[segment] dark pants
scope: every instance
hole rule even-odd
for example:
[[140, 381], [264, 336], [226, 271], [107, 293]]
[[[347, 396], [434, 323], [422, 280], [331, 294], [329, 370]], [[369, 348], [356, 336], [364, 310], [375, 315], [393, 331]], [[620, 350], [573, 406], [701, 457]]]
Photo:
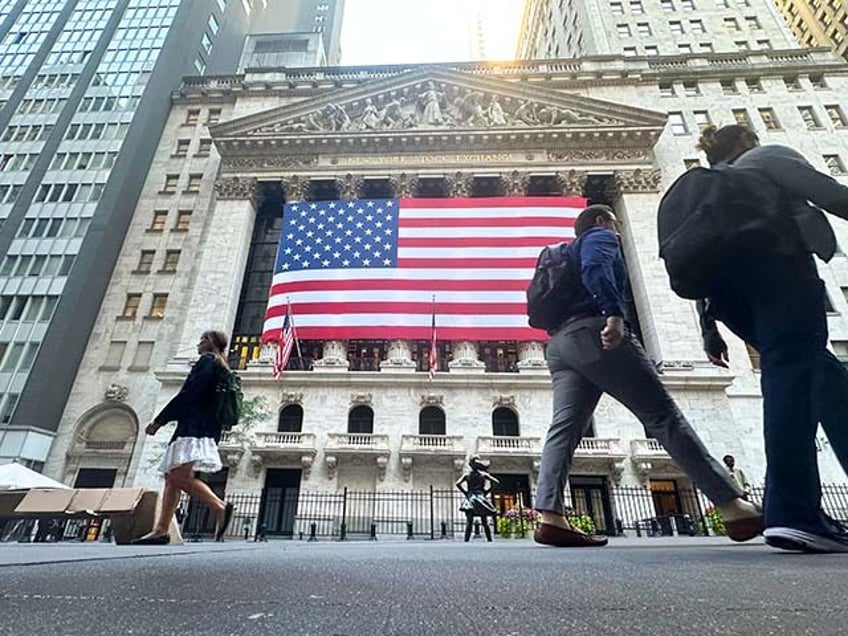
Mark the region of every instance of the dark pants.
[[820, 533], [825, 529], [820, 517], [821, 490], [815, 442], [816, 429], [820, 421], [843, 468], [848, 468], [848, 372], [826, 348], [828, 339], [824, 285], [818, 278], [811, 257], [802, 261], [791, 275], [775, 275], [764, 269], [760, 275], [749, 273], [713, 300], [716, 314], [730, 329], [759, 352], [761, 360], [761, 382], [764, 406], [764, 430], [767, 464], [764, 508], [766, 527], [785, 526]]

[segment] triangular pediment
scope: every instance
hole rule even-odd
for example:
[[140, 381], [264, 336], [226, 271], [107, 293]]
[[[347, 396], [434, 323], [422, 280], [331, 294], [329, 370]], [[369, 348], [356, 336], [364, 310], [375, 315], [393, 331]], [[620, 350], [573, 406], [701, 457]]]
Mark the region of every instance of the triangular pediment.
[[440, 67], [422, 67], [409, 72], [347, 88], [338, 89], [321, 96], [300, 101], [226, 122], [212, 128], [210, 132], [220, 146], [234, 140], [257, 141], [289, 137], [375, 135], [409, 132], [426, 135], [455, 131], [510, 131], [531, 129], [535, 131], [640, 129], [658, 135], [666, 120], [665, 114], [515, 81], [479, 76]]

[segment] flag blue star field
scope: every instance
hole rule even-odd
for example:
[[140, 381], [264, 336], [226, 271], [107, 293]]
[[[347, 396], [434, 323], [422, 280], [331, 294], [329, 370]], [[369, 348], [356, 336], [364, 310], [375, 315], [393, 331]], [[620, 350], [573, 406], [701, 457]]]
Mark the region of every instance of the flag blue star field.
[[289, 299], [300, 339], [427, 339], [431, 338], [435, 295], [435, 320], [441, 340], [541, 340], [545, 334], [526, 325], [526, 291], [541, 247], [573, 238], [574, 221], [587, 202], [578, 197], [502, 197], [454, 199], [375, 199], [286, 203], [276, 264], [262, 340], [277, 340], [285, 318]]

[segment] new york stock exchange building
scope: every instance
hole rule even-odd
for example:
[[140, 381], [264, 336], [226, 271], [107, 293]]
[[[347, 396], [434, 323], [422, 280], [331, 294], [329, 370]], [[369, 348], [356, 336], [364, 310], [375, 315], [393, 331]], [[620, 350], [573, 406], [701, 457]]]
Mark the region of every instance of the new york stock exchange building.
[[[420, 309], [419, 328], [403, 335], [361, 316], [380, 313], [380, 298], [334, 329], [310, 327], [310, 314], [332, 314], [345, 297], [288, 294], [300, 341], [280, 378], [272, 377], [273, 346], [261, 343], [270, 296], [286, 272], [275, 274], [294, 213], [387, 203], [450, 200], [455, 214], [497, 204], [497, 199], [537, 202], [545, 197], [612, 205], [622, 223], [622, 241], [639, 317], [638, 334], [684, 413], [715, 457], [731, 454], [755, 486], [762, 483], [765, 468], [757, 355], [729, 336], [731, 370], [710, 366], [702, 352], [695, 305], [673, 295], [658, 253], [655, 218], [661, 193], [682, 171], [700, 162], [695, 147], [699, 125], [748, 121], [766, 142], [796, 146], [819, 168], [844, 180], [848, 138], [845, 119], [848, 67], [821, 49], [649, 58], [614, 57], [516, 63], [297, 69], [257, 68], [238, 76], [186, 78], [178, 93], [75, 384], [45, 472], [70, 484], [162, 486], [157, 466], [170, 430], [146, 438], [143, 428], [179, 388], [196, 356], [195, 345], [201, 332], [214, 327], [232, 334], [231, 365], [240, 370], [249, 412], [219, 446], [225, 469], [209, 478], [210, 484], [237, 504], [234, 533], [298, 536], [316, 523], [318, 534], [338, 536], [342, 522], [349, 532], [406, 533], [427, 537], [461, 522], [454, 485], [473, 453], [491, 461], [491, 471], [502, 482], [494, 497], [500, 510], [531, 506], [542, 445], [551, 416], [551, 383], [544, 359], [545, 338], [518, 315], [500, 332], [480, 315], [480, 328], [457, 331], [447, 304], [469, 302], [458, 295], [436, 299], [437, 372], [429, 375], [431, 310]], [[710, 502], [691, 496], [692, 484], [632, 415], [612, 399], [602, 398], [588, 434], [577, 449], [568, 491], [572, 507], [590, 514], [599, 530], [607, 532], [643, 519], [701, 515]], [[848, 260], [841, 253], [821, 269], [831, 300], [830, 336], [836, 353], [848, 356]], [[819, 439], [823, 482], [845, 482], [824, 436]], [[429, 289], [401, 300], [429, 307]], [[833, 222], [841, 246], [848, 245], [848, 228], [839, 220]], [[518, 244], [502, 246], [503, 258], [528, 252]], [[810, 127], [798, 104], [815, 112], [817, 127]], [[509, 287], [521, 303], [532, 263], [521, 286]]]

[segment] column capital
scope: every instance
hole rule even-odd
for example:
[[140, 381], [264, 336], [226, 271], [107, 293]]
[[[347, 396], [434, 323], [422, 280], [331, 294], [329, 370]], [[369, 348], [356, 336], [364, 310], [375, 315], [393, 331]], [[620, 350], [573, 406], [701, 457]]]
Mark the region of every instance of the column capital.
[[517, 170], [501, 174], [500, 179], [502, 184], [503, 190], [506, 195], [521, 196], [525, 195], [530, 180], [530, 176]]
[[445, 180], [447, 195], [453, 198], [462, 198], [469, 197], [471, 193], [473, 181], [473, 176], [467, 174], [462, 172], [454, 172], [456, 173], [446, 175]]
[[288, 202], [305, 200], [310, 191], [311, 183], [308, 178], [297, 175], [294, 175], [289, 177], [281, 179], [280, 183], [285, 192], [286, 201]]
[[261, 203], [262, 195], [257, 179], [252, 177], [225, 177], [217, 179], [214, 185], [215, 190], [218, 200], [250, 200], [256, 208]]
[[555, 180], [563, 195], [582, 196], [588, 177], [588, 173], [582, 171], [570, 170], [555, 173]]
[[614, 172], [613, 177], [612, 190], [611, 194], [616, 195], [620, 195], [626, 193], [651, 193], [660, 191], [662, 178], [662, 172], [658, 169], [637, 169], [633, 170], [618, 170]]
[[405, 173], [399, 173], [401, 174], [389, 176], [389, 180], [395, 197], [404, 198], [410, 198], [416, 196], [419, 180], [418, 176]]
[[360, 198], [362, 191], [364, 180], [361, 176], [355, 175], [349, 173], [341, 177], [336, 177], [334, 180], [339, 192], [340, 198], [351, 199], [355, 199]]

